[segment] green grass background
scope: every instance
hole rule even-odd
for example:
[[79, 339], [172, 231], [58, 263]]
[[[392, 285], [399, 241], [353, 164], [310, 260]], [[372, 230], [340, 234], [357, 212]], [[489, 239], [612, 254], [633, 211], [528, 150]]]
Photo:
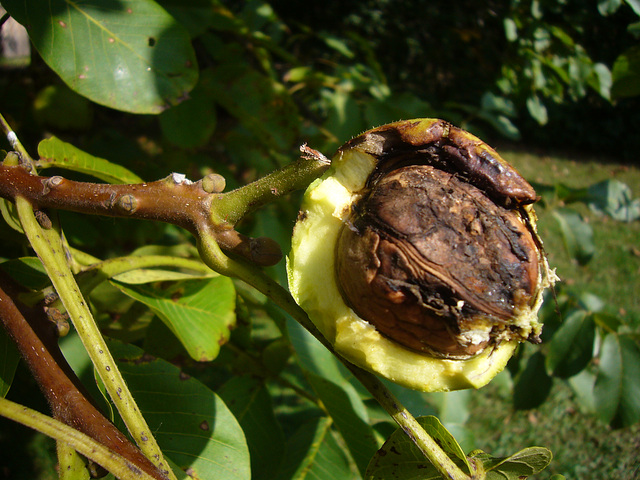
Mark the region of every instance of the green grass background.
[[[536, 445], [548, 447], [555, 455], [551, 466], [534, 478], [545, 479], [556, 473], [565, 475], [567, 479], [592, 480], [625, 480], [640, 479], [640, 424], [627, 429], [613, 430], [583, 410], [566, 382], [555, 380], [550, 396], [537, 410], [515, 411], [512, 406], [511, 393], [496, 382], [472, 394], [470, 419], [466, 426], [474, 433], [476, 447], [496, 455], [509, 455], [522, 448]], [[575, 205], [593, 228], [596, 254], [587, 265], [582, 266], [567, 256], [556, 220], [550, 215], [552, 204], [545, 208], [538, 208], [539, 228], [551, 266], [556, 268], [564, 289], [596, 294], [606, 302], [608, 310], [618, 315], [633, 328], [640, 328], [640, 221], [625, 223], [595, 214], [583, 205]], [[602, 180], [614, 178], [626, 183], [632, 190], [635, 198], [640, 197], [640, 167], [616, 163], [608, 159], [544, 155], [506, 148], [498, 151], [528, 180], [537, 184], [552, 185], [559, 181], [571, 187], [586, 187]]]

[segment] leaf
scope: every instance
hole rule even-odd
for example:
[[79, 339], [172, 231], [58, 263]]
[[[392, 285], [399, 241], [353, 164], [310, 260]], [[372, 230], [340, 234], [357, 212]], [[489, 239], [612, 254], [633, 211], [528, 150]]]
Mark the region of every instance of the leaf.
[[528, 97], [526, 101], [526, 105], [530, 115], [537, 121], [539, 125], [545, 125], [548, 121], [548, 117], [547, 108], [537, 95], [533, 95]]
[[294, 435], [287, 440], [285, 447], [286, 452], [283, 467], [275, 480], [323, 480], [344, 479], [353, 478], [353, 473], [341, 446], [337, 444], [331, 433], [331, 419], [324, 417], [318, 417], [308, 422], [298, 429]]
[[[375, 454], [368, 466], [365, 477], [366, 480], [411, 479], [419, 480], [438, 479], [442, 478], [440, 474], [402, 429], [398, 428]], [[425, 430], [457, 464], [469, 472], [469, 466], [466, 456], [455, 439], [434, 416], [416, 418], [418, 422]]]
[[67, 130], [86, 130], [90, 128], [93, 120], [93, 113], [92, 106], [88, 100], [69, 89], [66, 85], [59, 84], [57, 85], [50, 85], [41, 90], [37, 95], [34, 101], [34, 115], [38, 122], [50, 127]]
[[243, 124], [249, 131], [268, 147], [278, 149], [285, 149], [290, 147], [296, 139], [296, 133], [298, 129], [298, 116], [295, 104], [282, 85], [242, 64], [225, 64], [215, 69], [212, 81], [212, 93], [216, 101]]
[[637, 96], [640, 95], [640, 46], [633, 46], [621, 54], [615, 61], [613, 65], [612, 72], [613, 82], [611, 90], [611, 95], [612, 99], [618, 99]]
[[14, 378], [20, 356], [18, 351], [15, 345], [4, 328], [0, 327], [0, 398], [6, 397]]
[[195, 84], [198, 74], [196, 59], [187, 31], [153, 0], [114, 0], [99, 2], [73, 2], [66, 0], [33, 0], [28, 2], [9, 0], [2, 4], [17, 21], [26, 26], [32, 42], [44, 60], [71, 89], [99, 104], [132, 113], [158, 114], [170, 105], [179, 103]]
[[182, 469], [187, 471], [192, 477], [204, 480], [242, 480], [250, 478], [250, 466], [249, 453], [241, 427], [223, 401], [213, 392], [197, 380], [188, 376], [166, 361], [146, 355], [143, 351], [133, 346], [110, 340], [108, 345], [127, 383], [162, 450]]
[[339, 385], [323, 377], [308, 373], [307, 378], [339, 430], [358, 468], [363, 476], [371, 458], [379, 447], [373, 430], [369, 424], [366, 409], [354, 387], [345, 381]]
[[577, 260], [582, 265], [588, 263], [594, 255], [596, 250], [593, 240], [593, 231], [590, 225], [586, 223], [581, 215], [575, 210], [568, 208], [558, 208], [553, 211], [553, 215], [559, 224], [567, 253]]
[[218, 355], [221, 345], [228, 341], [231, 327], [235, 324], [235, 291], [231, 279], [222, 275], [208, 279], [188, 280], [177, 282], [163, 289], [150, 284], [127, 286], [114, 281], [114, 285], [127, 295], [145, 304], [161, 319], [180, 341], [195, 361], [211, 361]]
[[534, 408], [543, 403], [548, 395], [552, 385], [552, 378], [548, 376], [545, 366], [545, 361], [544, 356], [541, 352], [537, 351], [528, 359], [525, 369], [519, 373], [514, 386], [513, 398], [514, 408], [519, 409], [527, 409]]
[[601, 15], [606, 16], [614, 14], [622, 4], [622, 0], [598, 0], [598, 9]]
[[640, 345], [630, 336], [610, 333], [604, 339], [599, 360], [599, 367], [594, 388], [595, 404], [598, 415], [604, 422], [609, 422], [615, 427], [622, 427], [632, 425], [640, 420], [640, 372]]
[[208, 143], [215, 130], [217, 119], [215, 102], [206, 85], [209, 75], [205, 75], [201, 75], [200, 81], [185, 101], [164, 111], [159, 117], [159, 121], [164, 137], [176, 146], [183, 148], [193, 148], [202, 146]]
[[32, 290], [40, 290], [50, 285], [51, 283], [44, 269], [42, 262], [36, 257], [22, 257], [6, 261], [0, 264], [0, 268], [21, 285]]
[[633, 199], [633, 194], [630, 188], [624, 183], [614, 179], [609, 179], [590, 186], [587, 190], [587, 204], [595, 212], [608, 215], [614, 219], [620, 221], [630, 222], [640, 219], [640, 199]]
[[469, 457], [474, 458], [482, 461], [486, 474], [486, 480], [518, 480], [525, 479], [532, 475], [539, 473], [547, 467], [553, 458], [551, 452], [547, 449], [543, 447], [528, 447], [508, 457], [493, 457], [481, 451], [472, 452]]
[[227, 405], [238, 421], [245, 435], [249, 449], [251, 461], [252, 479], [257, 480], [262, 479], [269, 480], [273, 479], [279, 468], [284, 456], [284, 435], [275, 417], [272, 406], [271, 398], [263, 383], [258, 379], [246, 376], [237, 376], [229, 380], [217, 393]]
[[56, 167], [91, 175], [106, 182], [114, 184], [142, 183], [142, 179], [124, 167], [101, 158], [93, 156], [64, 141], [53, 136], [40, 142], [38, 146], [38, 153], [40, 157], [38, 164], [39, 168], [45, 168]]
[[562, 378], [567, 378], [577, 374], [586, 367], [593, 357], [593, 347], [595, 336], [595, 324], [593, 315], [583, 310], [575, 310], [566, 316], [563, 323], [553, 336], [549, 344], [549, 348], [546, 359], [546, 368], [552, 375]]

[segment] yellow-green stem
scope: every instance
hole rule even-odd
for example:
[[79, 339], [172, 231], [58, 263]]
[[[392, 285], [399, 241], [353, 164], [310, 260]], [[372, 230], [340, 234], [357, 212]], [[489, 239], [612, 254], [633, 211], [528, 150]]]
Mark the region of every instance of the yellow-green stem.
[[175, 480], [175, 476], [165, 460], [160, 449], [112, 357], [75, 280], [67, 263], [59, 232], [55, 228], [43, 229], [36, 219], [31, 205], [24, 197], [16, 197], [17, 211], [24, 230], [32, 246], [42, 263], [92, 361], [131, 435], [145, 455], [171, 480]]
[[76, 451], [105, 468], [120, 480], [155, 480], [154, 478], [139, 469], [128, 460], [105, 447], [88, 436], [59, 421], [33, 410], [0, 397], [0, 415], [40, 432], [60, 442], [64, 442]]

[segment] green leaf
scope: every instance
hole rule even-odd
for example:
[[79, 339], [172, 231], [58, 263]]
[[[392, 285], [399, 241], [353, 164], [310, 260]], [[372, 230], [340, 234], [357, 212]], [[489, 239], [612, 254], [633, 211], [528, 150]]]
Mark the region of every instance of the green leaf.
[[117, 282], [112, 282], [125, 294], [145, 304], [161, 319], [180, 341], [195, 361], [211, 361], [218, 355], [221, 345], [228, 341], [231, 327], [235, 324], [235, 291], [231, 279], [222, 275], [208, 279], [199, 279], [177, 282], [166, 288], [161, 288], [151, 284], [127, 286]]
[[31, 40], [44, 60], [71, 89], [99, 104], [127, 112], [159, 114], [170, 105], [179, 103], [195, 84], [198, 76], [196, 59], [187, 31], [153, 0], [125, 0], [105, 2], [71, 2], [67, 0], [33, 0], [28, 2], [9, 0], [2, 4], [17, 21], [26, 26]]
[[590, 225], [586, 223], [581, 215], [575, 210], [568, 208], [558, 208], [553, 211], [553, 215], [559, 225], [567, 253], [577, 260], [582, 265], [588, 263], [594, 255], [596, 250], [593, 240], [593, 231]]
[[354, 473], [350, 468], [348, 460], [344, 454], [343, 447], [338, 445], [331, 432], [331, 419], [324, 417], [318, 417], [302, 425], [292, 437], [288, 439], [285, 446], [286, 452], [283, 466], [276, 480], [326, 480], [354, 478]]
[[37, 121], [45, 125], [59, 129], [70, 130], [86, 130], [90, 128], [93, 118], [93, 112], [91, 104], [86, 98], [79, 95], [71, 90], [65, 85], [50, 85], [41, 90], [37, 95], [34, 101], [34, 115]]
[[469, 457], [474, 458], [482, 461], [486, 475], [486, 480], [518, 480], [525, 479], [544, 470], [552, 460], [552, 455], [550, 451], [543, 447], [528, 447], [508, 457], [493, 457], [481, 451], [472, 452]]
[[609, 179], [590, 186], [587, 190], [587, 203], [592, 210], [598, 213], [608, 215], [614, 219], [620, 221], [630, 222], [640, 219], [640, 199], [633, 199], [633, 194], [630, 188], [624, 183], [614, 179]]
[[526, 101], [526, 105], [530, 115], [541, 125], [545, 125], [548, 121], [548, 117], [547, 108], [541, 100], [538, 95], [533, 95], [528, 97]]
[[613, 83], [611, 90], [611, 95], [612, 99], [618, 99], [637, 96], [640, 95], [640, 46], [634, 46], [622, 53], [615, 61], [612, 70]]
[[183, 148], [193, 148], [202, 146], [208, 143], [216, 127], [217, 119], [215, 102], [208, 89], [207, 85], [210, 75], [201, 75], [200, 82], [190, 94], [188, 99], [179, 104], [164, 111], [159, 117], [159, 121], [164, 137], [176, 146]]
[[185, 374], [166, 361], [152, 357], [135, 347], [111, 340], [108, 345], [127, 383], [162, 450], [182, 469], [188, 471], [192, 477], [204, 480], [244, 480], [250, 478], [250, 464], [249, 453], [242, 429], [233, 415], [221, 399], [201, 383]]
[[610, 15], [616, 12], [622, 4], [622, 0], [599, 0], [598, 5], [598, 9], [601, 15], [606, 16]]
[[20, 357], [19, 353], [13, 342], [4, 328], [0, 326], [0, 398], [4, 398], [8, 392], [13, 381], [14, 376]]
[[552, 378], [548, 376], [545, 366], [545, 361], [544, 356], [541, 352], [537, 351], [528, 359], [526, 367], [518, 375], [514, 386], [513, 399], [515, 409], [527, 409], [534, 408], [541, 404], [545, 400], [548, 395], [552, 385]]
[[561, 378], [567, 378], [577, 374], [586, 367], [593, 357], [593, 347], [595, 336], [595, 324], [593, 315], [583, 310], [575, 310], [566, 316], [561, 326], [555, 333], [550, 341], [546, 361], [546, 368], [552, 374]]
[[251, 461], [252, 479], [257, 480], [261, 479], [270, 480], [274, 478], [284, 457], [284, 435], [275, 417], [272, 406], [271, 398], [263, 383], [258, 379], [246, 376], [237, 376], [228, 381], [217, 393], [227, 405], [238, 421], [245, 435], [249, 449]]
[[248, 68], [242, 64], [227, 64], [215, 69], [212, 86], [212, 93], [216, 101], [238, 120], [265, 145], [271, 148], [282, 149], [290, 148], [295, 140], [298, 129], [298, 119], [297, 108], [283, 86], [268, 77]]
[[599, 368], [594, 388], [595, 404], [598, 415], [603, 421], [612, 423], [613, 427], [619, 427], [632, 425], [640, 420], [640, 372], [640, 346], [631, 336], [612, 334], [606, 336], [602, 345], [599, 361]]
[[142, 183], [142, 179], [124, 167], [101, 158], [93, 156], [70, 144], [53, 136], [40, 142], [38, 146], [38, 153], [40, 157], [38, 164], [39, 168], [47, 168], [54, 167], [66, 169], [90, 175], [109, 183], [117, 184], [138, 183]]
[[[398, 428], [375, 454], [368, 466], [365, 476], [365, 480], [412, 479], [418, 480], [437, 479], [442, 478], [440, 474], [402, 429]], [[469, 465], [466, 456], [457, 442], [436, 417], [431, 416], [417, 418], [418, 422], [426, 431], [458, 465], [469, 472]]]
[[6, 261], [0, 264], [0, 268], [21, 285], [33, 290], [40, 290], [51, 284], [50, 280], [45, 271], [41, 261], [36, 257], [22, 257]]
[[363, 476], [371, 458], [379, 447], [373, 429], [369, 424], [366, 409], [354, 387], [345, 381], [339, 385], [323, 377], [308, 373], [307, 378], [339, 430], [359, 470]]

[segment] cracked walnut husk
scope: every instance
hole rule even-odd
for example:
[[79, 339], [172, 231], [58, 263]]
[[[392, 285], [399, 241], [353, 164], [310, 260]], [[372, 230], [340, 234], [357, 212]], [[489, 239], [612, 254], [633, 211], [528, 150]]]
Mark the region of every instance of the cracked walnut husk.
[[482, 386], [503, 369], [518, 343], [527, 340], [538, 344], [541, 326], [536, 319], [543, 292], [556, 278], [549, 270], [535, 227], [535, 215], [531, 204], [537, 199], [534, 189], [491, 148], [474, 136], [443, 121], [434, 119], [419, 119], [390, 124], [366, 132], [341, 147], [333, 158], [331, 169], [308, 188], [294, 232], [288, 267], [290, 288], [294, 297], [338, 352], [355, 364], [408, 387], [425, 391], [443, 391]]

